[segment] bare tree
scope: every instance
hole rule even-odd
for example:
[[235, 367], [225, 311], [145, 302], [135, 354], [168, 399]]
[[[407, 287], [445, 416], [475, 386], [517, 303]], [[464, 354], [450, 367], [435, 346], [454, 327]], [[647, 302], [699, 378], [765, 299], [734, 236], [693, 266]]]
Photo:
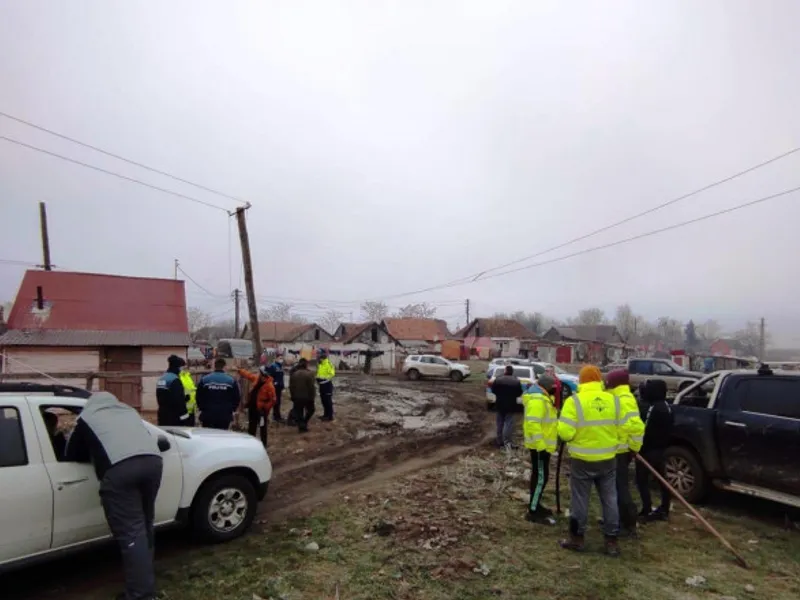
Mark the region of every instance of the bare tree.
[[667, 317], [660, 317], [657, 322], [657, 330], [659, 334], [670, 346], [675, 347], [681, 345], [684, 336], [683, 331], [683, 327], [680, 321]]
[[[760, 327], [758, 323], [754, 322], [747, 322], [744, 328], [738, 331], [733, 334], [733, 339], [739, 342], [744, 353], [749, 356], [759, 356], [760, 352]], [[769, 346], [771, 341], [771, 336], [769, 332], [765, 330], [765, 347]]]
[[637, 328], [638, 323], [637, 318], [629, 304], [624, 304], [617, 307], [615, 316], [614, 323], [623, 340], [629, 340], [638, 333]]
[[516, 311], [512, 313], [495, 313], [492, 318], [497, 319], [505, 319], [517, 321], [532, 332], [538, 335], [543, 335], [555, 322], [555, 321], [539, 312], [534, 312]]
[[197, 334], [199, 331], [209, 327], [212, 323], [211, 315], [207, 312], [197, 307], [190, 307], [187, 311], [187, 318], [190, 335], [190, 338], [194, 341], [198, 339]]
[[334, 334], [339, 325], [342, 321], [344, 314], [335, 310], [330, 310], [319, 320], [318, 324], [330, 334]]
[[598, 308], [590, 308], [579, 311], [577, 317], [568, 320], [569, 324], [587, 326], [594, 326], [603, 324], [607, 322], [604, 311]]
[[259, 320], [264, 321], [291, 322], [301, 323], [306, 322], [305, 318], [293, 312], [293, 305], [288, 303], [279, 303], [268, 308], [259, 310]]
[[431, 306], [424, 302], [422, 303], [410, 304], [400, 308], [394, 315], [397, 318], [433, 318], [437, 310], [435, 306]]
[[721, 326], [715, 319], [708, 319], [701, 324], [696, 324], [696, 331], [698, 338], [699, 338], [708, 342], [712, 342], [720, 337], [722, 330]]
[[380, 322], [389, 315], [389, 311], [388, 307], [384, 302], [376, 301], [367, 301], [361, 304], [360, 308], [362, 316], [366, 321], [373, 321]]

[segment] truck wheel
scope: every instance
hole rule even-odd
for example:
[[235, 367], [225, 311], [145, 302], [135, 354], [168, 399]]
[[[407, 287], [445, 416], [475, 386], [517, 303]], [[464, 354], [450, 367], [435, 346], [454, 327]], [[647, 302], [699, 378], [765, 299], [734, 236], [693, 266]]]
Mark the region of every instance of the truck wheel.
[[676, 446], [667, 449], [665, 453], [665, 477], [672, 487], [677, 491], [690, 503], [699, 503], [708, 495], [708, 478], [700, 461], [692, 450], [684, 447]]
[[450, 372], [449, 378], [454, 382], [461, 382], [464, 378], [462, 373], [454, 370]]
[[202, 486], [193, 503], [192, 527], [195, 534], [206, 542], [215, 543], [226, 542], [242, 535], [250, 526], [255, 516], [257, 505], [256, 491], [250, 481], [244, 476], [232, 474], [219, 476], [207, 482]]
[[410, 369], [407, 373], [408, 378], [413, 381], [416, 381], [420, 379], [420, 374], [418, 370], [414, 369]]

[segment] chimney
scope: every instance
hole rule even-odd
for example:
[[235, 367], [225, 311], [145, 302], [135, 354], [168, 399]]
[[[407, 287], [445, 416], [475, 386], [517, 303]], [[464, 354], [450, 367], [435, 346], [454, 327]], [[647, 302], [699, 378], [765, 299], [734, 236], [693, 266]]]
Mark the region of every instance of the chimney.
[[43, 290], [42, 286], [37, 286], [37, 300], [36, 298], [37, 306], [38, 310], [43, 310], [44, 306]]
[[7, 330], [7, 326], [5, 320], [4, 312], [4, 308], [1, 304], [0, 307], [0, 335], [6, 332]]

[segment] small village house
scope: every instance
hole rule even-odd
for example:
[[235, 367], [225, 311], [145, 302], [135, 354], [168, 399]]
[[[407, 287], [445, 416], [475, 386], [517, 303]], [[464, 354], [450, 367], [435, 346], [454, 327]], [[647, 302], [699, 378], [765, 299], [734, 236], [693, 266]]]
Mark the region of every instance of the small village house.
[[727, 338], [719, 338], [710, 343], [710, 353], [714, 355], [737, 357], [744, 357], [747, 353], [745, 349], [739, 340]]
[[476, 318], [455, 335], [463, 339], [465, 348], [482, 358], [499, 357], [512, 357], [527, 356], [528, 349], [523, 349], [523, 344], [536, 338], [535, 334], [517, 321], [510, 319]]
[[451, 336], [446, 321], [439, 319], [417, 318], [386, 318], [381, 323], [388, 333], [405, 348], [411, 350], [437, 352], [441, 352], [441, 344]]
[[350, 368], [359, 369], [365, 364], [367, 352], [371, 357], [370, 367], [372, 371], [391, 371], [395, 369], [398, 361], [404, 354], [402, 344], [391, 335], [383, 324], [375, 321], [360, 323], [341, 323], [337, 328], [334, 343], [330, 345], [329, 349], [332, 355], [339, 357]]
[[[258, 326], [263, 348], [279, 351], [284, 351], [288, 345], [302, 344], [317, 345], [333, 341], [333, 336], [320, 326], [314, 323], [285, 322], [277, 321], [261, 321]], [[251, 333], [246, 327], [244, 337], [248, 339], [252, 339]]]
[[[548, 342], [562, 344], [556, 351], [556, 362], [563, 363], [584, 362], [588, 363], [601, 364], [615, 361], [621, 358], [624, 346], [624, 341], [615, 326], [611, 325], [579, 326], [553, 326], [543, 335], [543, 339]], [[569, 352], [571, 356], [567, 356]]]
[[[70, 385], [86, 386], [85, 374], [97, 372], [163, 372], [167, 366], [167, 357], [173, 353], [186, 358], [189, 339], [184, 281], [74, 272], [29, 270], [25, 274], [7, 321], [7, 330], [0, 338], [0, 351], [4, 354], [3, 373], [45, 373]], [[157, 410], [155, 391], [157, 377], [135, 376], [94, 380], [94, 389], [105, 389], [132, 406], [145, 410]], [[75, 374], [71, 377], [59, 377], [60, 373]]]

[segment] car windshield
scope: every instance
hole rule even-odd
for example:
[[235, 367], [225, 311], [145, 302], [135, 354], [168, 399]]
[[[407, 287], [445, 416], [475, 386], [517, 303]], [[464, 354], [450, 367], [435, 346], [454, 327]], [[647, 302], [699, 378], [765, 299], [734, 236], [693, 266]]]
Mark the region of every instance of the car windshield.
[[[532, 371], [531, 367], [523, 366], [513, 366], [514, 372], [512, 374], [518, 378], [527, 379], [532, 379]], [[490, 378], [499, 377], [504, 374], [505, 366], [498, 366], [487, 372], [487, 376]]]

